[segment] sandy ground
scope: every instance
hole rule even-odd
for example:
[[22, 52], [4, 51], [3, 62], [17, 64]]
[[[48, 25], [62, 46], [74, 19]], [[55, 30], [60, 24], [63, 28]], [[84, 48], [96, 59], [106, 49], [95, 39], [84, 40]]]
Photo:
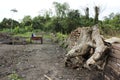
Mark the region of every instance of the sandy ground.
[[[36, 44], [18, 45], [14, 45], [0, 44], [0, 80], [9, 80], [8, 76], [14, 72], [19, 75], [19, 76], [23, 78], [23, 80], [50, 80], [47, 77], [51, 78], [51, 80], [104, 80], [100, 77], [101, 76], [96, 74], [101, 74], [100, 73], [86, 70], [87, 69], [76, 69], [66, 68], [64, 65], [64, 60], [65, 52], [67, 52], [56, 44], [54, 44], [48, 41], [49, 42], [47, 42], [43, 44]], [[96, 75], [97, 77], [98, 78], [93, 77], [94, 74], [94, 76]]]

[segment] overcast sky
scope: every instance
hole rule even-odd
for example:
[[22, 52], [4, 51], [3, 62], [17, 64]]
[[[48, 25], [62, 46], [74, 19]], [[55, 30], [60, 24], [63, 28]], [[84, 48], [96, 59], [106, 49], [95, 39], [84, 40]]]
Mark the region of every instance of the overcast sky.
[[[93, 8], [95, 5], [100, 6], [102, 10], [100, 14], [100, 18], [101, 20], [104, 16], [108, 16], [108, 15], [113, 12], [116, 13], [120, 13], [120, 0], [0, 0], [0, 22], [4, 17], [9, 18], [14, 18], [12, 19], [18, 20], [23, 19], [24, 16], [29, 15], [32, 17], [34, 17], [42, 13], [42, 9], [43, 10], [47, 9], [46, 10], [52, 9], [55, 7], [52, 5], [54, 1], [59, 2], [61, 3], [66, 2], [69, 4], [71, 9], [79, 9], [82, 14], [83, 12], [82, 13], [83, 9], [88, 6], [89, 7], [91, 12], [90, 13], [91, 16], [94, 16], [94, 13]], [[14, 8], [18, 10], [18, 12], [16, 13], [11, 12], [10, 10], [13, 9], [14, 9]]]

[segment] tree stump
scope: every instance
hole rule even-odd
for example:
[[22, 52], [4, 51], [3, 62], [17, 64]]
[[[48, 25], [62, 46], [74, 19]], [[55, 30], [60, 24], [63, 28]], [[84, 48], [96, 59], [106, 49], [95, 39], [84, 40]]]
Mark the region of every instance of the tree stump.
[[65, 64], [66, 66], [70, 66], [68, 65], [73, 62], [72, 61], [73, 58], [77, 60], [75, 61], [79, 63], [80, 61], [82, 65], [82, 66], [87, 68], [90, 69], [92, 68], [89, 66], [93, 65], [97, 66], [100, 70], [101, 69], [105, 66], [101, 67], [100, 65], [102, 64], [102, 66], [107, 58], [107, 51], [109, 51], [109, 47], [110, 48], [108, 44], [106, 44], [106, 43], [103, 39], [103, 38], [100, 34], [100, 33], [99, 29], [97, 25], [96, 25], [92, 27], [84, 27], [79, 30], [79, 34], [80, 33], [77, 40], [73, 43], [75, 43], [73, 47], [71, 47], [71, 50], [70, 48], [67, 54], [66, 53]]

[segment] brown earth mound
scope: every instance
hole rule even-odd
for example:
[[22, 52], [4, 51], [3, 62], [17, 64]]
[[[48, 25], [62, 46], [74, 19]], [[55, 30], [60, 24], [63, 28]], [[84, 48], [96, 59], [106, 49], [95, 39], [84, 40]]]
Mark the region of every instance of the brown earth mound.
[[0, 44], [27, 44], [26, 40], [24, 39], [26, 38], [18, 37], [13, 37], [9, 34], [5, 33], [0, 33]]

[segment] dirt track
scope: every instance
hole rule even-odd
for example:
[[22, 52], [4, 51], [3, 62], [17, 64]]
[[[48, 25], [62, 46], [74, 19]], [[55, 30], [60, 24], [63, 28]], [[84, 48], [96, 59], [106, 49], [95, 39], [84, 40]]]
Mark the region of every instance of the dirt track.
[[[61, 48], [56, 44], [50, 43], [46, 43], [44, 44], [37, 44], [19, 45], [12, 45], [0, 44], [0, 80], [9, 80], [8, 75], [9, 75], [14, 72], [24, 79], [25, 80], [49, 80], [45, 77], [47, 76], [51, 78], [53, 80], [94, 80], [91, 75], [95, 75], [97, 74], [92, 72], [94, 71], [89, 72], [91, 71], [81, 69], [77, 70], [76, 69], [72, 69], [64, 67], [64, 62], [65, 50]], [[103, 80], [97, 76], [99, 78], [95, 80]]]

